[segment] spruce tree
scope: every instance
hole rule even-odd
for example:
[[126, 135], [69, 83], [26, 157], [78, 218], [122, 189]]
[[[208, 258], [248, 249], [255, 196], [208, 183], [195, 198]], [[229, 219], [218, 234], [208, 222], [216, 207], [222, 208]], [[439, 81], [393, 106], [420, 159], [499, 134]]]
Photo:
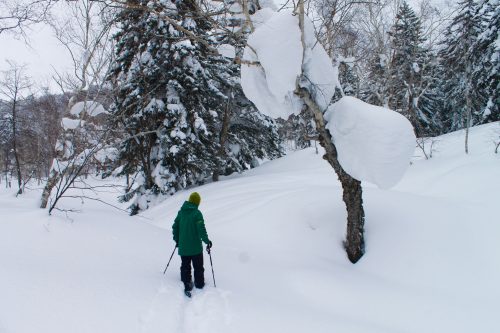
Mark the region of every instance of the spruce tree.
[[260, 113], [252, 102], [246, 98], [239, 82], [241, 65], [240, 60], [249, 35], [253, 28], [252, 24], [247, 18], [259, 9], [258, 1], [225, 0], [220, 8], [216, 9], [226, 15], [216, 17], [217, 25], [221, 28], [217, 35], [217, 43], [231, 46], [234, 50], [234, 60], [228, 63], [234, 75], [232, 79], [235, 83], [227, 93], [229, 97], [218, 125], [219, 139], [219, 163], [213, 173], [213, 180], [217, 181], [220, 175], [227, 175], [232, 172], [244, 170], [257, 165], [258, 159], [272, 159], [282, 155], [281, 142], [278, 133], [277, 125], [274, 120]]
[[128, 135], [121, 147], [120, 158], [123, 162], [123, 174], [140, 174], [139, 185], [126, 198], [136, 195], [136, 200], [132, 207], [132, 212], [147, 208], [150, 194], [172, 193], [187, 186], [202, 183], [211, 173], [217, 163], [218, 144], [215, 121], [227, 99], [223, 85], [232, 85], [231, 74], [227, 72], [227, 61], [207, 47], [211, 26], [202, 14], [194, 1], [162, 2], [152, 2], [144, 0], [128, 1], [131, 6], [125, 8], [118, 19], [121, 25], [116, 37], [116, 62], [110, 78], [117, 89], [113, 113]]
[[339, 80], [342, 87], [343, 91], [346, 96], [352, 96], [359, 97], [360, 91], [360, 79], [356, 70], [356, 66], [354, 58], [345, 58], [340, 60], [339, 67]]
[[279, 137], [276, 123], [273, 119], [260, 113], [253, 104], [243, 96], [235, 102], [238, 108], [232, 115], [229, 127], [227, 140], [224, 146], [225, 154], [225, 158], [221, 174], [228, 175], [234, 172], [240, 172], [258, 166], [261, 160], [272, 159], [282, 156], [281, 142]]
[[478, 4], [473, 0], [465, 0], [459, 3], [459, 11], [445, 31], [445, 38], [443, 42], [443, 47], [439, 52], [441, 71], [444, 81], [443, 87], [445, 99], [445, 103], [443, 112], [448, 131], [452, 131], [471, 126], [477, 123], [482, 116], [481, 111], [486, 104], [486, 97], [477, 79], [484, 76], [482, 69], [478, 66], [480, 55], [486, 51], [481, 47], [477, 47], [477, 40], [481, 30], [481, 19], [478, 13]]
[[434, 84], [432, 59], [429, 51], [425, 45], [425, 39], [423, 35], [421, 22], [409, 5], [403, 0], [396, 17], [396, 21], [390, 33], [391, 41], [391, 50], [392, 56], [390, 61], [388, 87], [388, 106], [406, 116], [414, 126], [417, 136], [429, 134], [435, 131], [437, 125], [433, 120], [433, 115], [436, 111], [433, 107], [430, 87]]
[[288, 149], [303, 149], [311, 146], [311, 140], [317, 140], [318, 135], [315, 126], [314, 121], [309, 111], [305, 108], [297, 115], [293, 114], [286, 120], [280, 118], [278, 119], [279, 127], [279, 135], [282, 141], [286, 142]]
[[479, 88], [484, 89], [485, 93], [486, 104], [480, 113], [478, 121], [482, 123], [500, 120], [500, 5], [498, 0], [485, 0], [482, 4], [479, 10], [479, 16], [482, 20], [482, 32], [479, 34], [476, 45], [472, 48], [483, 51], [479, 53], [479, 60], [474, 69], [474, 75], [477, 79]]
[[[131, 207], [133, 213], [146, 209], [155, 195], [173, 193], [188, 186], [201, 184], [211, 177], [216, 181], [220, 175], [256, 166], [255, 157], [272, 158], [281, 154], [273, 131], [273, 123], [241, 109], [255, 110], [253, 104], [242, 106], [241, 99], [243, 95], [239, 82], [239, 66], [230, 59], [219, 54], [216, 50], [221, 41], [220, 34], [213, 21], [202, 11], [194, 0], [166, 1], [129, 0], [118, 18], [121, 27], [115, 36], [116, 46], [116, 59], [110, 79], [116, 89], [115, 100], [112, 110], [114, 117], [127, 134], [119, 152], [123, 175], [138, 175], [135, 185], [123, 198], [127, 200], [135, 196], [135, 200]], [[243, 124], [250, 124], [256, 131], [242, 130]], [[256, 147], [262, 141], [271, 143], [262, 147]]]
[[381, 52], [383, 50], [377, 50], [370, 58], [367, 65], [367, 78], [363, 85], [361, 96], [364, 101], [370, 104], [387, 107], [389, 107], [389, 84], [388, 86], [389, 79], [389, 59], [387, 55]]

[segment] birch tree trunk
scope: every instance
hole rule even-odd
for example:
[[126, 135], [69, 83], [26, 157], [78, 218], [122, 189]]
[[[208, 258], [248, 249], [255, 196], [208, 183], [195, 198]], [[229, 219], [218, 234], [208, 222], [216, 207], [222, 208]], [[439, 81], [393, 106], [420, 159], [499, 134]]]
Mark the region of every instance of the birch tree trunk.
[[471, 108], [472, 108], [471, 104], [470, 92], [469, 88], [467, 88], [466, 95], [466, 121], [465, 140], [465, 153], [468, 154], [469, 150], [468, 144], [469, 138], [469, 131], [471, 124], [471, 117], [472, 119], [471, 112]]
[[40, 208], [45, 209], [47, 206], [50, 195], [60, 176], [60, 172], [53, 170], [51, 170], [47, 181], [43, 191], [42, 193], [41, 200]]
[[[346, 238], [344, 242], [344, 246], [348, 257], [352, 263], [356, 263], [363, 255], [365, 251], [364, 234], [364, 211], [363, 207], [361, 182], [353, 178], [347, 174], [340, 164], [337, 157], [337, 151], [330, 134], [326, 127], [322, 111], [307, 89], [299, 85], [300, 79], [298, 77], [295, 92], [305, 103], [314, 118], [319, 137], [320, 143], [326, 151], [323, 157], [334, 169], [341, 183], [343, 191], [343, 200], [346, 206], [347, 214], [347, 225]], [[303, 49], [305, 53], [304, 20], [304, 5], [303, 0], [299, 1], [299, 24], [301, 31], [301, 37]], [[304, 67], [301, 72], [304, 73]]]
[[14, 97], [12, 104], [12, 132], [13, 130], [12, 137], [13, 151], [14, 155], [16, 170], [18, 186], [18, 190], [17, 194], [22, 194], [23, 190], [22, 189], [22, 176], [20, 164], [19, 155], [17, 147], [17, 123], [18, 119], [17, 114], [17, 91], [16, 89]]
[[361, 182], [353, 178], [344, 171], [337, 158], [337, 151], [330, 134], [325, 125], [323, 114], [316, 103], [311, 97], [310, 93], [304, 88], [298, 88], [296, 92], [305, 102], [310, 112], [313, 114], [319, 136], [319, 141], [325, 150], [325, 154], [323, 157], [334, 169], [341, 183], [343, 191], [343, 200], [346, 206], [347, 214], [347, 230], [344, 245], [349, 259], [352, 263], [356, 263], [363, 255], [365, 251], [364, 234], [364, 223], [365, 219], [363, 206]]

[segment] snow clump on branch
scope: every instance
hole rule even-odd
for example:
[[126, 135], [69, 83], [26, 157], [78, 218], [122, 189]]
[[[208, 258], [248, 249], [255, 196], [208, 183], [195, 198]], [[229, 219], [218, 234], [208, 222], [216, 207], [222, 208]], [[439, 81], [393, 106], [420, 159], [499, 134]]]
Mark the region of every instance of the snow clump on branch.
[[300, 87], [307, 89], [322, 112], [328, 111], [324, 114], [326, 126], [332, 136], [332, 140], [337, 149], [339, 162], [347, 173], [357, 180], [371, 182], [382, 188], [392, 187], [400, 180], [407, 168], [415, 147], [415, 137], [413, 128], [407, 119], [396, 112], [380, 107], [373, 106], [351, 97], [345, 97], [333, 105], [329, 106], [336, 89], [341, 89], [338, 77], [338, 70], [315, 36], [313, 25], [306, 16], [304, 24], [304, 44], [307, 49], [303, 50], [298, 17], [289, 12], [276, 12], [271, 15], [267, 13], [258, 17], [264, 20], [249, 37], [247, 46], [244, 53], [241, 72], [241, 82], [245, 95], [256, 105], [260, 112], [272, 117], [286, 119], [292, 114], [297, 114], [303, 109], [303, 102], [295, 93], [298, 78]]

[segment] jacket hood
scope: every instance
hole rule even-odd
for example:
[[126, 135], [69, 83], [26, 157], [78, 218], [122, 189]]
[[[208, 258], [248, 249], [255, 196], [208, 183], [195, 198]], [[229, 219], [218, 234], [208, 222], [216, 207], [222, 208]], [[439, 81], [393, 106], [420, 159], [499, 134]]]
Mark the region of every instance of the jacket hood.
[[181, 208], [181, 210], [189, 210], [198, 209], [198, 206], [195, 204], [188, 201], [185, 201]]

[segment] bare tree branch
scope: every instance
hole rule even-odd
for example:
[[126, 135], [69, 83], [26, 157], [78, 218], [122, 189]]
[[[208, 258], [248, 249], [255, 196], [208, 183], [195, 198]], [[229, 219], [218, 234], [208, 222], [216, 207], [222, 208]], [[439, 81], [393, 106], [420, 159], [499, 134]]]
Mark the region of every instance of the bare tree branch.
[[9, 32], [12, 33], [19, 34], [26, 40], [28, 40], [27, 30], [34, 24], [46, 21], [50, 15], [50, 10], [53, 4], [57, 2], [56, 0], [0, 0], [0, 34]]

